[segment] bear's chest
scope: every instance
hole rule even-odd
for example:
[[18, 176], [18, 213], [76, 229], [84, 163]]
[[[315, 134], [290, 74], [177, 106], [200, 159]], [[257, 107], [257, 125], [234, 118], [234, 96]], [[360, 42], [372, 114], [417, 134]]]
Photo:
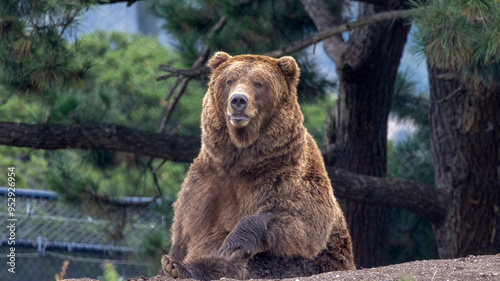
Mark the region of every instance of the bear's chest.
[[182, 199], [191, 206], [190, 211], [186, 213], [185, 222], [191, 225], [201, 232], [209, 230], [229, 232], [243, 216], [254, 214], [257, 210], [261, 200], [256, 182], [253, 178], [246, 176], [232, 176], [225, 174], [219, 174], [213, 173], [204, 177], [196, 185], [188, 186], [189, 190]]

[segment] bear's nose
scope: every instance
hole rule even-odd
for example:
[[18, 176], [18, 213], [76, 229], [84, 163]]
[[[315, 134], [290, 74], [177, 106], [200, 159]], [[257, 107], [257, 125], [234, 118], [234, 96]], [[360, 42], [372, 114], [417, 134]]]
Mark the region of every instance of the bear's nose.
[[236, 110], [242, 110], [246, 108], [248, 103], [248, 100], [245, 95], [241, 94], [233, 94], [230, 100], [231, 107]]

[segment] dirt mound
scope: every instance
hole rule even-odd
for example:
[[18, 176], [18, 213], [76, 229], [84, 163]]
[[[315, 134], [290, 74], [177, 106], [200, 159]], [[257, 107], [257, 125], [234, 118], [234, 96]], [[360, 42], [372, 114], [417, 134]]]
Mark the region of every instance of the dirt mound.
[[[471, 256], [464, 258], [445, 260], [430, 260], [410, 262], [401, 264], [365, 269], [336, 272], [332, 272], [306, 277], [299, 277], [284, 280], [293, 281], [307, 281], [328, 280], [357, 281], [361, 280], [380, 281], [416, 281], [420, 280], [431, 281], [472, 281], [479, 280], [484, 281], [488, 280], [500, 281], [500, 254], [495, 255]], [[156, 276], [142, 280], [155, 281], [159, 281], [174, 280], [163, 276]], [[91, 279], [86, 278], [84, 279], [66, 279], [74, 281], [90, 281]], [[225, 278], [221, 280], [231, 280]]]
[[298, 278], [302, 281], [325, 280], [388, 280], [395, 280], [406, 281], [415, 280], [450, 281], [455, 280], [459, 281], [486, 280], [500, 280], [500, 254], [495, 255], [479, 256], [471, 256], [464, 258], [445, 260], [430, 260], [410, 262], [396, 265], [342, 272], [332, 272], [305, 278]]

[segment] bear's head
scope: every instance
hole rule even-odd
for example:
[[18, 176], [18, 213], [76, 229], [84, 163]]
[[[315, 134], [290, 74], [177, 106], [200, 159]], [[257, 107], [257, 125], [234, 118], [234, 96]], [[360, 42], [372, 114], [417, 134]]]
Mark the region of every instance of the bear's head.
[[300, 71], [295, 60], [291, 57], [287, 56], [277, 59], [265, 56], [253, 55], [242, 55], [233, 57], [223, 52], [217, 52], [208, 62], [211, 72], [209, 87], [203, 103], [202, 124], [204, 145], [213, 145], [221, 149], [227, 149], [228, 143], [240, 150], [258, 145], [262, 154], [266, 150], [282, 145], [301, 132], [303, 118], [297, 100], [296, 88]]

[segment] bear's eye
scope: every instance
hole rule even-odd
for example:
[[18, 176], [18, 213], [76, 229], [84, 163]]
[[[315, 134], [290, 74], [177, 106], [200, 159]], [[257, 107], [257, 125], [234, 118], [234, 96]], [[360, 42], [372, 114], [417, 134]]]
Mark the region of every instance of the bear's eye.
[[255, 82], [254, 85], [256, 88], [261, 88], [263, 85], [259, 82]]
[[231, 80], [227, 80], [226, 84], [229, 86], [231, 86], [233, 83], [233, 81]]

